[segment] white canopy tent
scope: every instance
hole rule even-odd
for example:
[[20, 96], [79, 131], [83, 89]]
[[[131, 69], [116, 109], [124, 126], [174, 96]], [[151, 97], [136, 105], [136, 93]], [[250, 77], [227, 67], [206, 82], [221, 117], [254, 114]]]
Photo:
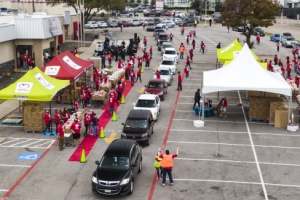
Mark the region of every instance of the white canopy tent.
[[[292, 88], [284, 79], [280, 74], [268, 71], [262, 68], [252, 55], [250, 49], [246, 43], [243, 48], [237, 57], [225, 67], [215, 70], [203, 72], [203, 81], [202, 94], [204, 95], [208, 93], [223, 91], [244, 90], [248, 90], [268, 92], [282, 94], [291, 97], [292, 93]], [[205, 110], [202, 108], [202, 112]], [[203, 118], [203, 112], [202, 115]]]

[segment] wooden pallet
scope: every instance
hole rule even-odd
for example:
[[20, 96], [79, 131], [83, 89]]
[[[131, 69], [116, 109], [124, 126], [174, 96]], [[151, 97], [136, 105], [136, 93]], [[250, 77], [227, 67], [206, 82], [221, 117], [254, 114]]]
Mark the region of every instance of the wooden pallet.
[[8, 118], [4, 120], [3, 119], [2, 124], [15, 124], [16, 125], [21, 123], [22, 121], [23, 123], [23, 119], [13, 118]]

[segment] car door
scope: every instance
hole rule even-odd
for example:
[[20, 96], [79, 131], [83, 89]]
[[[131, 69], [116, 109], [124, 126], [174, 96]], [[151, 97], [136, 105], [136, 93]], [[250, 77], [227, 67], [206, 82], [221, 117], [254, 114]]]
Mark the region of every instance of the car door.
[[157, 96], [156, 95], [155, 99], [157, 107], [157, 109], [156, 107], [158, 114], [160, 111], [160, 106], [161, 106], [160, 102], [160, 98]]
[[[135, 144], [132, 149], [131, 152], [131, 157], [130, 155], [131, 159], [131, 164], [132, 176], [135, 177], [138, 171], [138, 167], [137, 154], [137, 148], [136, 144]], [[132, 166], [134, 162], [135, 164], [136, 162], [136, 166]]]
[[167, 91], [167, 84], [165, 80], [164, 82], [164, 92], [166, 95]]

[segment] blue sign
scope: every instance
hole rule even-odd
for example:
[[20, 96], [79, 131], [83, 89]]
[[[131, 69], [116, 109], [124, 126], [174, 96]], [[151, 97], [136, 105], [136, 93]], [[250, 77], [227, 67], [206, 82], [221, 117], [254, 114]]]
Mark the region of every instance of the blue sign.
[[35, 161], [42, 155], [41, 153], [29, 152], [24, 152], [20, 154], [17, 158], [17, 160], [26, 160]]

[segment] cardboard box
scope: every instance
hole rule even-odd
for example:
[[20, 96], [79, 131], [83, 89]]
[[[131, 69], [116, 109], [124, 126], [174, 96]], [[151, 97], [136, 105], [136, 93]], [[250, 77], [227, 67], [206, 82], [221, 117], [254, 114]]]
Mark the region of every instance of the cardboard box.
[[287, 128], [288, 122], [288, 111], [286, 110], [276, 110], [275, 112], [275, 116], [274, 127], [277, 128]]

